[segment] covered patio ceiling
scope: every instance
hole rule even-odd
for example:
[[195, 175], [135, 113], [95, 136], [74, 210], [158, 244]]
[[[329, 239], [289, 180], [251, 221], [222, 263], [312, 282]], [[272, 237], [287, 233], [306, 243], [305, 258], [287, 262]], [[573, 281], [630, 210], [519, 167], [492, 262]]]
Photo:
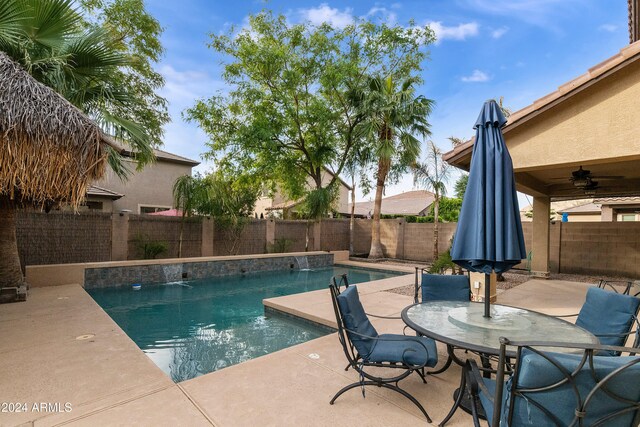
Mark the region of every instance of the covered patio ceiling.
[[[553, 200], [640, 195], [640, 42], [636, 42], [621, 50], [618, 54], [593, 67], [585, 74], [561, 86], [557, 90], [510, 116], [508, 123], [503, 130], [506, 142], [513, 160], [515, 176], [518, 190], [536, 197], [547, 197]], [[473, 138], [444, 155], [444, 160], [461, 169], [468, 170], [474, 142]], [[595, 189], [587, 192], [572, 181], [572, 173], [580, 168], [590, 171], [589, 179], [591, 184], [596, 183]]]

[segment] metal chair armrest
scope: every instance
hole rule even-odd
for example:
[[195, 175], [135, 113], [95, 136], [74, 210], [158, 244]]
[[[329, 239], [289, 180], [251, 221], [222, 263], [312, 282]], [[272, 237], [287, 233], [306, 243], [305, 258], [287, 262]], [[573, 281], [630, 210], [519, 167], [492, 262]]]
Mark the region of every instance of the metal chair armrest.
[[378, 315], [367, 313], [365, 312], [366, 315], [370, 317], [385, 319], [401, 320], [401, 317], [399, 316], [386, 316]]
[[467, 371], [469, 386], [473, 396], [478, 396], [479, 391], [485, 394], [489, 399], [492, 403], [494, 401], [494, 397], [484, 383], [482, 374], [475, 360], [471, 359], [467, 359]]

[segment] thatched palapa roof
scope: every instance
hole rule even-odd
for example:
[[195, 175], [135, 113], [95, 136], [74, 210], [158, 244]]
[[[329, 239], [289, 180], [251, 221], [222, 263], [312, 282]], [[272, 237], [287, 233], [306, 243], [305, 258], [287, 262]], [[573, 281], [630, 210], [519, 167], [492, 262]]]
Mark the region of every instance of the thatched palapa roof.
[[48, 202], [65, 200], [75, 207], [83, 201], [88, 185], [104, 175], [107, 156], [106, 145], [115, 145], [91, 119], [53, 90], [37, 81], [4, 53], [0, 51], [0, 195], [8, 195], [15, 201], [43, 205]]

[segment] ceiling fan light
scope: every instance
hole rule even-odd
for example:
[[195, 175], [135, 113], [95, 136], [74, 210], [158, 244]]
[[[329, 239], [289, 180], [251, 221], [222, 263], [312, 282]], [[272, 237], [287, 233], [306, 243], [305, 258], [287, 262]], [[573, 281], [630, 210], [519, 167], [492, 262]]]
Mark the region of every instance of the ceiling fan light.
[[578, 188], [583, 188], [587, 187], [590, 183], [590, 179], [586, 177], [584, 178], [575, 178], [573, 181], [574, 186]]

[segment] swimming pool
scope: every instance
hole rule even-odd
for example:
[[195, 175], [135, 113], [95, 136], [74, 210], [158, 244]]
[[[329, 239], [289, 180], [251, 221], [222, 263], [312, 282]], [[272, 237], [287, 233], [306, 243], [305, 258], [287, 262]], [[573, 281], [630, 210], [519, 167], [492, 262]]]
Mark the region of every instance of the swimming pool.
[[328, 334], [328, 329], [283, 316], [269, 314], [265, 315], [262, 299], [327, 288], [331, 276], [347, 273], [351, 283], [359, 283], [397, 276], [403, 273], [333, 266], [309, 271], [293, 270], [257, 273], [144, 286], [138, 292], [128, 288], [87, 290], [94, 299], [153, 361], [176, 382], [183, 381], [272, 352]]

